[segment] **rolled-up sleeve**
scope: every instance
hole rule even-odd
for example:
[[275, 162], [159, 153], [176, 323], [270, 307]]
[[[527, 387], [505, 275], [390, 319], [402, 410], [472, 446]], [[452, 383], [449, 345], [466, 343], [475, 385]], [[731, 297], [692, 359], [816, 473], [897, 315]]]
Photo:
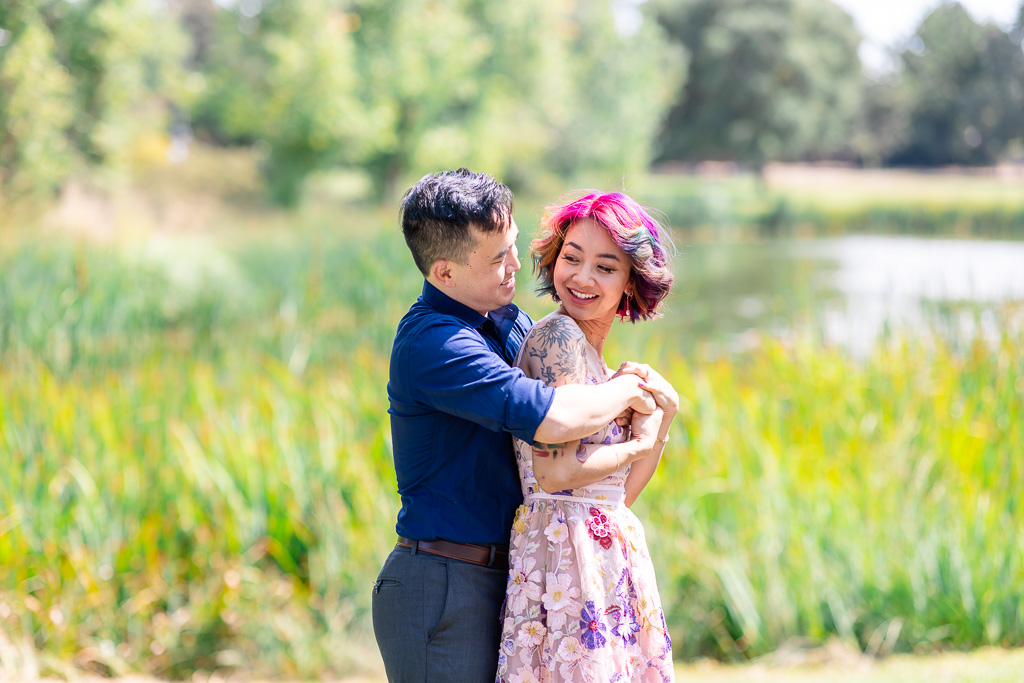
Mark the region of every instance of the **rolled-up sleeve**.
[[469, 420], [491, 430], [508, 432], [525, 441], [532, 442], [536, 431], [543, 420], [554, 398], [554, 389], [537, 380], [527, 378], [520, 369], [511, 367], [488, 346], [475, 330], [457, 325], [440, 323], [427, 326], [420, 330], [416, 340], [408, 345], [405, 361], [410, 391], [414, 399], [434, 409]]

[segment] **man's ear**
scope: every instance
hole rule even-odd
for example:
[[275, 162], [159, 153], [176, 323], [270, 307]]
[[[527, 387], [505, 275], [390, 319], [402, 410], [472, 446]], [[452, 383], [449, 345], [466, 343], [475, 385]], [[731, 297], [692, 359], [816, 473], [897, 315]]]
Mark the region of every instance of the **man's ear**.
[[454, 286], [454, 275], [451, 266], [451, 262], [445, 259], [439, 259], [432, 264], [431, 269], [431, 273], [436, 281], [441, 285], [446, 287], [450, 287]]

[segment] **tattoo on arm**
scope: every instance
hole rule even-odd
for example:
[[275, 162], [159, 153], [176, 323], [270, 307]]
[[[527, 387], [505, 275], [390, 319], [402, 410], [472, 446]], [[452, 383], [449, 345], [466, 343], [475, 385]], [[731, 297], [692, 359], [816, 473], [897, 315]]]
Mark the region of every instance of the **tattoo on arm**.
[[535, 329], [530, 339], [529, 357], [536, 360], [531, 363], [531, 369], [537, 373], [537, 377], [549, 385], [570, 383], [581, 384], [586, 381], [586, 340], [581, 330], [569, 319], [563, 316], [554, 316]]
[[[564, 316], [557, 315], [549, 318], [533, 329], [527, 342], [529, 360], [527, 375], [543, 380], [547, 385], [580, 384], [585, 383], [587, 370], [586, 357], [586, 339], [579, 327], [570, 319]], [[565, 452], [565, 444], [551, 444], [533, 443], [533, 453], [534, 457], [550, 457], [554, 459]]]
[[564, 448], [562, 445], [554, 444], [543, 444], [538, 442], [532, 443], [533, 457], [550, 457], [554, 459], [564, 452]]

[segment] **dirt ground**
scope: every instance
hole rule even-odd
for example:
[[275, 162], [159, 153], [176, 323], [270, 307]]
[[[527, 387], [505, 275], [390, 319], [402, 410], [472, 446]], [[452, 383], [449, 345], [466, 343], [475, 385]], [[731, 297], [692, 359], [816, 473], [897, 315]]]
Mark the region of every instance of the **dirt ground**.
[[[816, 650], [775, 653], [754, 662], [741, 665], [729, 665], [706, 661], [676, 666], [676, 680], [680, 683], [816, 683], [959, 683], [964, 682], [1015, 683], [1024, 681], [1024, 649], [1013, 650], [986, 648], [968, 653], [953, 652], [927, 656], [911, 655], [895, 655], [880, 661], [863, 657], [837, 646], [828, 646]], [[225, 676], [194, 676], [192, 683], [286, 683], [281, 681], [253, 681], [243, 675]], [[327, 680], [323, 683], [386, 683], [385, 676], [381, 673]], [[129, 676], [115, 679], [115, 683], [161, 683], [160, 679], [144, 676]], [[110, 683], [112, 679], [84, 676], [75, 680], [81, 683]], [[31, 679], [13, 679], [27, 682]]]

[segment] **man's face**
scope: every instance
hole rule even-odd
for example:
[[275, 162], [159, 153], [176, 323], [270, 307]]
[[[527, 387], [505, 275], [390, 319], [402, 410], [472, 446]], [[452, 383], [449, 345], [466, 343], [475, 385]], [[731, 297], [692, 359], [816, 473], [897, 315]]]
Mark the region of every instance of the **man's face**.
[[473, 237], [473, 245], [464, 264], [451, 263], [454, 288], [448, 292], [450, 296], [483, 315], [490, 311], [511, 303], [515, 293], [515, 274], [521, 267], [516, 245], [519, 230], [512, 219], [505, 231], [485, 233], [472, 226], [470, 230]]

